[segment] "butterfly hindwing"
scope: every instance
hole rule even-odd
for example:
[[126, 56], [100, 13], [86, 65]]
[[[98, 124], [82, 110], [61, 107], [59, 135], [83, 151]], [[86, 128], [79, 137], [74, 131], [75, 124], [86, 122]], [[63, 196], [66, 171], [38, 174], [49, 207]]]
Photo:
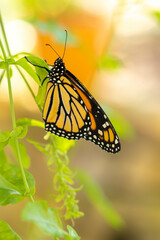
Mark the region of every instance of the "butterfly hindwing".
[[109, 119], [103, 110], [97, 102], [89, 92], [75, 76], [67, 70], [66, 73], [67, 78], [70, 79], [70, 80], [81, 97], [83, 101], [84, 102], [89, 114], [91, 123], [89, 131], [88, 130], [87, 135], [83, 136], [86, 140], [89, 140], [100, 146], [103, 149], [109, 152], [115, 153], [119, 151], [120, 151], [120, 144], [118, 136], [114, 128]]

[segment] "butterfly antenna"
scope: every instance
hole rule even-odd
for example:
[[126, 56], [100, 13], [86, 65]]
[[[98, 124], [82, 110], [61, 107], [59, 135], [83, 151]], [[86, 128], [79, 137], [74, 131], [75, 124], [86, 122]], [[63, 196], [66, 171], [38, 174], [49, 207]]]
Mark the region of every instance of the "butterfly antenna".
[[47, 46], [51, 47], [52, 50], [61, 58], [60, 56], [53, 47], [49, 44], [44, 44]]
[[65, 43], [63, 55], [62, 60], [63, 60], [65, 54], [67, 41], [67, 30], [65, 30], [66, 34]]

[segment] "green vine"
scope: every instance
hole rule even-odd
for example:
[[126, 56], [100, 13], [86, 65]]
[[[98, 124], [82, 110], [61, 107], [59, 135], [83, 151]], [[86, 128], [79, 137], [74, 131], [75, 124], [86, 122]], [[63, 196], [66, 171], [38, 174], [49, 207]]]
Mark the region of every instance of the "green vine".
[[[10, 101], [11, 115], [12, 119], [13, 129], [14, 131], [16, 128], [16, 121], [14, 107], [13, 103], [12, 90], [11, 84], [10, 75], [9, 65], [7, 61], [7, 55], [3, 46], [1, 39], [0, 40], [0, 45], [4, 59], [4, 60], [6, 64], [6, 68], [8, 84], [9, 99]], [[14, 138], [17, 154], [17, 158], [18, 162], [21, 172], [24, 184], [26, 189], [26, 193], [30, 195], [29, 196], [30, 200], [33, 202], [34, 200], [32, 196], [32, 195], [29, 194], [30, 191], [28, 184], [23, 167], [19, 146], [19, 144], [17, 139], [15, 136], [15, 140]], [[0, 12], [0, 24], [4, 40], [9, 56], [10, 57], [11, 57], [11, 53], [9, 47], [6, 35], [2, 18]]]

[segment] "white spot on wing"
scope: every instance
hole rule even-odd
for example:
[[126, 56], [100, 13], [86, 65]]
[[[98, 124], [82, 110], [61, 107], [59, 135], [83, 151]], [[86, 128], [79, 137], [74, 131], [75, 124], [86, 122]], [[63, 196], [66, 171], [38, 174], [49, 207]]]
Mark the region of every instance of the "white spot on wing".
[[98, 133], [101, 135], [104, 133], [100, 130], [98, 130]]
[[116, 138], [115, 140], [115, 144], [118, 144], [118, 140]]

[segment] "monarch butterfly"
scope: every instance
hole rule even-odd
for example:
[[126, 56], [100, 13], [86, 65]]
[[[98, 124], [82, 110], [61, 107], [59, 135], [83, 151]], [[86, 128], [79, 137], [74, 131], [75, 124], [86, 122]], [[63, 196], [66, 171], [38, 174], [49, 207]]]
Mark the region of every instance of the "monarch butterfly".
[[[44, 68], [48, 71], [47, 77], [43, 80], [42, 84], [47, 79], [49, 79], [47, 86], [46, 94], [43, 109], [43, 119], [45, 123], [45, 130], [64, 138], [71, 139], [78, 139], [83, 138], [91, 141], [100, 146], [104, 150], [113, 153], [119, 152], [121, 148], [119, 139], [117, 134], [114, 128], [109, 119], [103, 110], [98, 103], [86, 88], [71, 72], [67, 70], [63, 61], [66, 45], [66, 40], [63, 55], [62, 59], [57, 52], [48, 44], [56, 53], [59, 57], [55, 60], [54, 64], [50, 70], [44, 67], [33, 64], [26, 58], [32, 65]], [[67, 30], [66, 32], [66, 39], [67, 41]]]

